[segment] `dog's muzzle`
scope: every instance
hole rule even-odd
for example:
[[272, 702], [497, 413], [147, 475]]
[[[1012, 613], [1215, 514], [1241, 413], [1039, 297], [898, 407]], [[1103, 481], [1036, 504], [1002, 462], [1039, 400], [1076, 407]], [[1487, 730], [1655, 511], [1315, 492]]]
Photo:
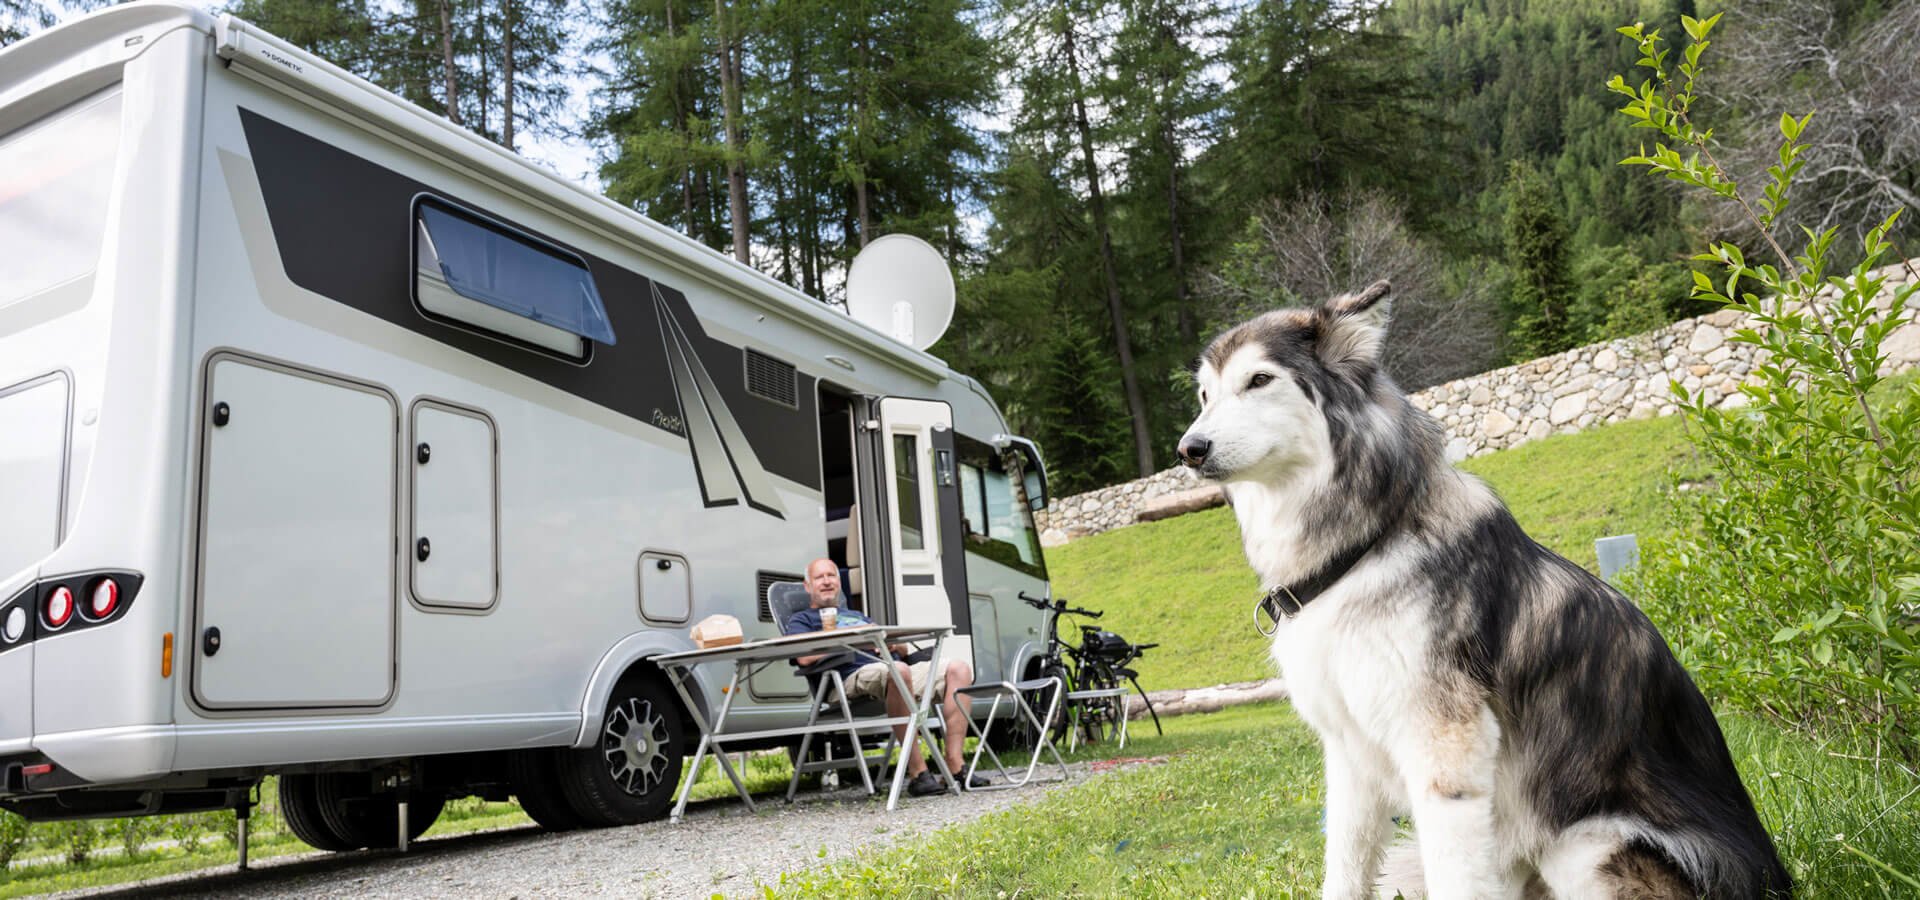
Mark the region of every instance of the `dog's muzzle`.
[[1205, 461], [1207, 456], [1211, 449], [1211, 441], [1203, 436], [1190, 433], [1182, 437], [1176, 449], [1183, 464], [1192, 468], [1199, 468]]

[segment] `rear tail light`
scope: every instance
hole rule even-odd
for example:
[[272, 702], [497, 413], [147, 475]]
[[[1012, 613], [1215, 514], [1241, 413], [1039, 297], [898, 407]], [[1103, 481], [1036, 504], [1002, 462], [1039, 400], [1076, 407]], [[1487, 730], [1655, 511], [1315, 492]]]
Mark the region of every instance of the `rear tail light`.
[[107, 618], [117, 610], [120, 602], [120, 587], [110, 576], [97, 580], [90, 593], [88, 612], [90, 618], [97, 621]]
[[46, 625], [53, 630], [64, 627], [71, 619], [75, 609], [75, 599], [71, 590], [62, 584], [48, 594], [44, 614]]

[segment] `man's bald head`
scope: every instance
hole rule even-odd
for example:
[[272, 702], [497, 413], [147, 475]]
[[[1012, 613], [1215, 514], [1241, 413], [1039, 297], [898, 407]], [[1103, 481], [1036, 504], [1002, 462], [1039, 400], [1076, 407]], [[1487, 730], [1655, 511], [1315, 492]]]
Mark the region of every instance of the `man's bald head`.
[[835, 607], [839, 606], [840, 586], [839, 566], [832, 560], [827, 558], [819, 558], [810, 563], [806, 568], [805, 584], [812, 608]]

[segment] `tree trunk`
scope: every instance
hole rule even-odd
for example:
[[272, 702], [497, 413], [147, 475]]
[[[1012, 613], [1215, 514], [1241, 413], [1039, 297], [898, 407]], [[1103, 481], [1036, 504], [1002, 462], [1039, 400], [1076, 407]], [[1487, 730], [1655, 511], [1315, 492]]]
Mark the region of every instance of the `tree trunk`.
[[458, 105], [457, 84], [453, 37], [452, 0], [439, 0], [439, 11], [443, 65], [443, 89], [447, 118], [456, 125], [462, 124]]
[[1183, 231], [1181, 226], [1179, 197], [1180, 149], [1174, 139], [1172, 128], [1163, 114], [1162, 136], [1169, 167], [1168, 190], [1169, 238], [1178, 330], [1183, 346], [1194, 349], [1197, 341], [1197, 325], [1188, 290], [1184, 264]]
[[[684, 157], [680, 177], [682, 208], [682, 227], [689, 236], [698, 237], [695, 214], [695, 197], [692, 162]], [[681, 93], [677, 89], [674, 94], [674, 129], [683, 140], [688, 140], [688, 118]], [[666, 28], [669, 35], [677, 37], [679, 33], [674, 17], [675, 9], [675, 0], [669, 0], [665, 5]], [[684, 79], [684, 72], [677, 72], [673, 75], [676, 80]]]
[[[872, 74], [868, 57], [869, 46], [867, 36], [863, 33], [860, 41], [859, 58], [862, 86], [856, 94], [856, 107], [854, 115], [855, 141], [855, 153], [863, 156], [870, 98], [867, 87]], [[870, 223], [869, 200], [864, 157], [857, 161], [853, 183], [856, 196], [859, 248], [864, 249], [870, 241]]]
[[503, 131], [502, 144], [511, 151], [515, 149], [515, 43], [515, 9], [514, 0], [503, 0], [503, 116]]
[[727, 147], [726, 157], [732, 239], [734, 256], [741, 263], [750, 264], [746, 176], [742, 164], [744, 152], [741, 129], [739, 56], [725, 18], [725, 0], [715, 0], [716, 26], [719, 37], [719, 61], [721, 72], [724, 127]]
[[1124, 311], [1118, 286], [1115, 259], [1094, 146], [1072, 26], [1068, 24], [1063, 32], [1067, 62], [1072, 86], [1072, 103], [1089, 194], [1089, 206], [1100, 245], [1103, 281], [1135, 444], [1137, 471], [1142, 478], [1156, 471], [1145, 402], [1139, 385]]

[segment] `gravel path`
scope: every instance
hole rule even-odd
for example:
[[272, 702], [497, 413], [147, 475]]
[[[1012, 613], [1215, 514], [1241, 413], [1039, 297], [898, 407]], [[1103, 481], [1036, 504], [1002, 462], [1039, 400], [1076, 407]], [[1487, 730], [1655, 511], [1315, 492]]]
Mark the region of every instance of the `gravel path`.
[[[1056, 767], [1050, 780], [1017, 789], [902, 799], [894, 813], [886, 812], [884, 794], [871, 800], [856, 787], [829, 794], [804, 791], [791, 808], [772, 795], [751, 813], [735, 797], [691, 805], [682, 824], [659, 822], [624, 828], [552, 834], [531, 827], [420, 841], [404, 856], [394, 853], [307, 854], [264, 861], [246, 874], [227, 869], [158, 879], [133, 886], [66, 896], [268, 898], [564, 897], [707, 898], [718, 892], [735, 897], [753, 892], [759, 882], [776, 883], [780, 875], [902, 842], [914, 842], [943, 827], [1038, 799], [1061, 785]], [[1088, 767], [1074, 765], [1074, 784], [1088, 778]]]

